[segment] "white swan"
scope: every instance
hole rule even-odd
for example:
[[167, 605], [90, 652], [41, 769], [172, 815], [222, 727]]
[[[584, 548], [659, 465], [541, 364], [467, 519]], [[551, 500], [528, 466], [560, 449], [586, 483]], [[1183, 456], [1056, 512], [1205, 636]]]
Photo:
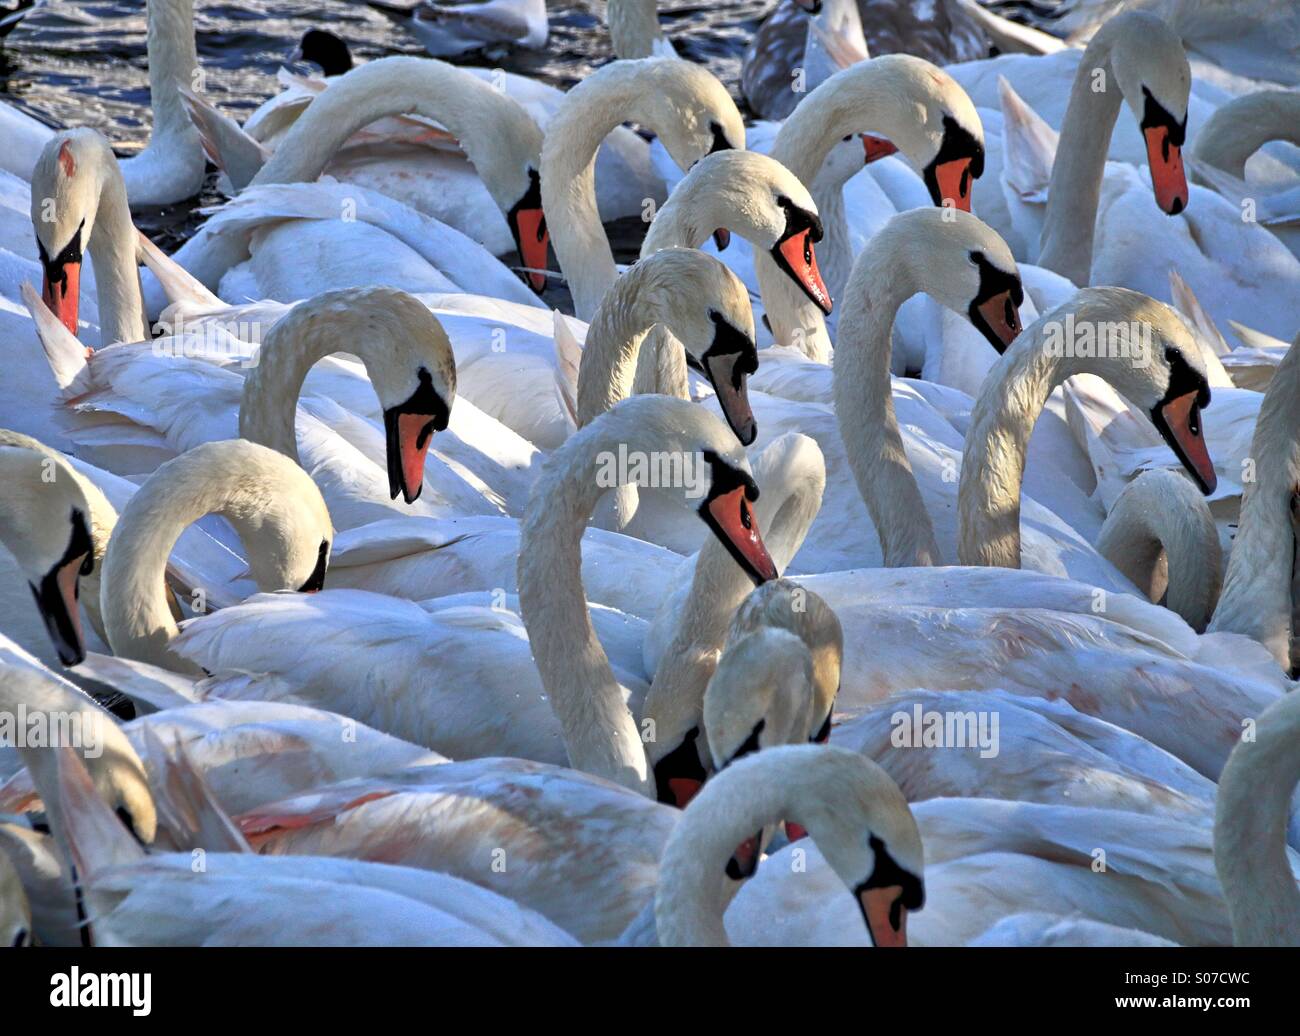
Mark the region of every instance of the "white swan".
[[[806, 184], [813, 183], [829, 151], [848, 133], [885, 135], [922, 176], [935, 205], [949, 199], [958, 208], [969, 211], [972, 181], [983, 173], [983, 132], [978, 115], [963, 91], [947, 73], [922, 60], [904, 55], [886, 55], [843, 70], [806, 95], [778, 132], [770, 154]], [[754, 257], [764, 303], [776, 343], [794, 345], [814, 359], [826, 361], [831, 353], [823, 312], [776, 276], [779, 267], [767, 257]]]
[[703, 68], [673, 59], [651, 59], [613, 62], [585, 79], [570, 91], [548, 126], [542, 148], [541, 191], [555, 254], [573, 296], [576, 314], [582, 319], [591, 319], [603, 294], [618, 276], [612, 254], [598, 215], [593, 164], [599, 143], [620, 123], [631, 120], [655, 131], [675, 161], [684, 170], [714, 150], [744, 147], [745, 131], [737, 109], [720, 82]]
[[1288, 860], [1284, 835], [1291, 796], [1300, 777], [1300, 754], [1297, 750], [1297, 734], [1300, 730], [1300, 696], [1286, 695], [1258, 717], [1253, 737], [1243, 737], [1232, 752], [1220, 778], [1215, 820], [1214, 859], [1232, 922], [1234, 945], [1295, 946], [1300, 940], [1300, 891]]
[[[193, 20], [193, 0], [158, 0], [147, 5], [147, 63], [150, 85], [150, 103], [153, 119], [148, 145], [139, 153], [121, 162], [130, 204], [138, 206], [169, 205], [191, 197], [201, 189], [205, 174], [205, 158], [198, 136], [185, 111], [180, 90], [196, 88], [199, 76]], [[58, 133], [5, 104], [0, 106], [0, 138], [6, 143], [0, 167], [31, 182], [40, 153]]]
[[[9, 551], [16, 566], [8, 558], [0, 559], [6, 577], [17, 567], [36, 600], [37, 610], [59, 659], [65, 665], [74, 665], [84, 660], [86, 650], [79, 603], [81, 578], [93, 572], [96, 552], [92, 534], [92, 511], [81, 483], [71, 466], [33, 439], [0, 429], [0, 478], [13, 490], [0, 505], [0, 543]], [[4, 622], [12, 637], [11, 623], [26, 628], [23, 617], [30, 616], [30, 603], [15, 598], [22, 592], [16, 581], [6, 578], [0, 590], [8, 601]], [[37, 646], [30, 636], [18, 640], [27, 649]]]
[[1125, 487], [1108, 514], [1097, 541], [1097, 549], [1153, 600], [1164, 598], [1167, 606], [1185, 619], [1198, 632], [1205, 629], [1219, 594], [1223, 570], [1220, 544], [1212, 515], [1203, 496], [1186, 477], [1165, 468], [1144, 472]]
[[164, 591], [163, 574], [168, 554], [182, 530], [196, 519], [215, 511], [229, 520], [248, 547], [250, 571], [261, 589], [319, 590], [323, 584], [333, 532], [326, 506], [314, 484], [296, 464], [272, 450], [241, 440], [206, 443], [161, 466], [138, 491], [122, 513], [105, 555], [101, 585], [101, 608], [107, 638], [114, 652], [169, 668], [197, 672], [168, 648], [178, 631]]
[[665, 848], [656, 894], [655, 921], [662, 945], [729, 946], [718, 882], [709, 877], [724, 866], [736, 845], [765, 824], [791, 816], [806, 828], [855, 900], [871, 942], [877, 946], [906, 946], [908, 913], [920, 910], [926, 898], [923, 880], [924, 854], [920, 832], [901, 792], [882, 770], [857, 754], [819, 746], [787, 746], [768, 750], [736, 762], [710, 781], [683, 814]]

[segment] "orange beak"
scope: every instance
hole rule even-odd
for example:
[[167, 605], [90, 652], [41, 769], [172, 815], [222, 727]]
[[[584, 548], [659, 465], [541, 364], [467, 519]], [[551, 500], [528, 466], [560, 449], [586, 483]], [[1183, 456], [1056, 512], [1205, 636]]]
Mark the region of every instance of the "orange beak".
[[990, 297], [976, 307], [981, 319], [989, 330], [1001, 344], [1000, 353], [1008, 347], [1022, 331], [1020, 316], [1008, 289]]
[[887, 156], [897, 153], [897, 147], [888, 139], [863, 133], [862, 137], [865, 153], [865, 164], [869, 164]]
[[56, 282], [51, 280], [49, 267], [45, 271], [42, 288], [42, 298], [46, 305], [59, 321], [75, 336], [78, 330], [79, 296], [81, 262], [68, 262], [57, 267], [61, 276]]
[[1177, 397], [1161, 406], [1159, 411], [1167, 436], [1183, 464], [1188, 468], [1200, 484], [1203, 494], [1208, 495], [1214, 492], [1217, 486], [1217, 476], [1202, 434], [1197, 392], [1193, 391]]
[[1143, 130], [1147, 148], [1149, 165], [1157, 204], [1166, 214], [1175, 215], [1186, 209], [1189, 198], [1189, 190], [1185, 174], [1180, 147], [1171, 143], [1168, 126], [1150, 126]]
[[514, 213], [516, 238], [522, 263], [527, 270], [526, 277], [531, 289], [540, 294], [546, 286], [546, 277], [541, 271], [547, 270], [547, 254], [549, 234], [543, 209], [537, 208], [520, 208]]
[[902, 891], [901, 885], [863, 889], [859, 894], [860, 906], [874, 945], [878, 947], [903, 947], [907, 945], [906, 931], [907, 909], [901, 905]]
[[812, 236], [812, 228], [807, 228], [779, 242], [776, 247], [783, 265], [809, 298], [828, 315], [832, 309], [832, 300], [819, 272]]
[[434, 419], [431, 415], [413, 414], [401, 414], [398, 419], [398, 432], [400, 460], [407, 503], [417, 499], [421, 492], [426, 454], [434, 429]]
[[971, 197], [972, 179], [969, 158], [960, 158], [939, 164], [935, 169], [935, 178], [939, 192], [939, 205], [950, 204], [965, 212], [971, 212]]
[[742, 485], [709, 500], [704, 509], [708, 522], [755, 582], [761, 584], [778, 577], [779, 573], [762, 540], [757, 523]]

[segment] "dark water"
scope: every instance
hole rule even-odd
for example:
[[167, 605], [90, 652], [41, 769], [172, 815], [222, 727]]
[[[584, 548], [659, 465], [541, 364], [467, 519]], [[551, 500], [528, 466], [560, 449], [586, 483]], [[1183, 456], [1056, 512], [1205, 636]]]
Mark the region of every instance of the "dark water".
[[[0, 54], [0, 95], [50, 125], [89, 125], [101, 131], [125, 154], [138, 149], [147, 140], [149, 100], [145, 38], [145, 0], [56, 0], [28, 17], [5, 42]], [[356, 0], [247, 0], [213, 3], [198, 0], [194, 15], [199, 57], [207, 76], [205, 89], [218, 105], [241, 118], [277, 90], [274, 75], [308, 27], [325, 27], [346, 39], [358, 57], [371, 58], [397, 53], [424, 54], [419, 42], [393, 20]], [[458, 60], [468, 64], [490, 64], [568, 88], [588, 71], [613, 57], [602, 18], [603, 2], [548, 3], [551, 38], [543, 53], [508, 49], [481, 51]], [[661, 25], [686, 58], [706, 65], [736, 92], [741, 56], [749, 38], [772, 7], [772, 0], [703, 3], [660, 2]]]

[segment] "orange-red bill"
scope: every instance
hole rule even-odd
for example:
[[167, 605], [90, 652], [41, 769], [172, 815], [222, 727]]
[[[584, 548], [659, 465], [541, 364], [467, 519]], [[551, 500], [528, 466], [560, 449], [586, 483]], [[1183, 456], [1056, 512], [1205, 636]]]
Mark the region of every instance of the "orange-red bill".
[[865, 164], [869, 164], [883, 158], [896, 153], [898, 149], [894, 143], [886, 138], [863, 133], [862, 138], [865, 154]]
[[757, 868], [759, 856], [760, 833], [748, 838], [737, 847], [727, 868], [727, 874], [735, 880], [751, 877]]
[[791, 842], [799, 840], [807, 836], [808, 833], [806, 829], [798, 823], [786, 820], [785, 827], [787, 839]]
[[537, 293], [543, 292], [546, 282], [546, 277], [541, 271], [547, 270], [547, 249], [549, 237], [545, 216], [541, 208], [518, 209], [516, 216], [518, 240], [522, 263], [529, 271], [526, 275], [530, 286]]
[[1203, 492], [1208, 496], [1217, 486], [1217, 476], [1199, 425], [1198, 393], [1194, 390], [1165, 403], [1161, 408], [1161, 414], [1168, 430], [1180, 452], [1180, 458], [1191, 470], [1201, 483]]
[[707, 507], [714, 526], [748, 570], [752, 578], [761, 583], [778, 577], [776, 566], [762, 540], [759, 528], [742, 485], [709, 501]]
[[398, 416], [398, 438], [400, 461], [403, 478], [403, 492], [406, 502], [411, 503], [419, 496], [422, 486], [426, 453], [434, 431], [434, 417], [426, 414], [404, 413]]
[[56, 581], [75, 639], [75, 644], [69, 645], [77, 650], [78, 655], [84, 658], [84, 641], [82, 623], [79, 605], [79, 575], [86, 556], [82, 555], [67, 562], [56, 573]]
[[43, 279], [42, 298], [46, 305], [61, 323], [75, 336], [78, 330], [80, 262], [69, 262], [61, 265], [62, 279], [58, 282], [51, 282], [47, 272]]
[[777, 247], [789, 270], [804, 292], [827, 314], [831, 312], [832, 300], [819, 271], [810, 228], [793, 235], [780, 242]]
[[977, 306], [980, 316], [988, 327], [1001, 342], [1004, 348], [1010, 345], [1021, 332], [1022, 328], [1018, 311], [1011, 296], [1010, 290], [1005, 290], [994, 295]]
[[942, 163], [935, 168], [935, 179], [939, 189], [940, 204], [950, 204], [965, 212], [971, 212], [971, 179], [969, 158], [961, 158]]
[[906, 931], [907, 909], [899, 902], [903, 891], [900, 885], [863, 889], [859, 894], [861, 908], [874, 944], [878, 947], [903, 947], [907, 945]]
[[712, 236], [718, 250], [723, 251], [729, 246], [731, 238], [731, 232], [726, 228], [719, 228], [714, 231]]
[[1165, 126], [1152, 126], [1144, 130], [1151, 174], [1156, 201], [1162, 211], [1173, 216], [1186, 208], [1189, 198], [1189, 192], [1180, 147], [1171, 143], [1169, 137], [1169, 128]]

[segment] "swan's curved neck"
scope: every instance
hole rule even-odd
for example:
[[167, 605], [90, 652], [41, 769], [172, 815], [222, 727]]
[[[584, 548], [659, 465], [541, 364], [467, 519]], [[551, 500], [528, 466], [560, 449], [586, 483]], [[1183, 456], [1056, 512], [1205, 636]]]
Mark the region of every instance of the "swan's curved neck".
[[251, 480], [237, 457], [224, 456], [202, 446], [161, 465], [131, 499], [121, 515], [104, 558], [100, 603], [106, 636], [113, 653], [192, 675], [201, 675], [202, 670], [168, 650], [179, 629], [169, 606], [164, 577], [169, 555], [184, 529], [203, 516], [215, 513], [228, 519], [246, 545], [253, 540], [266, 513], [268, 492], [265, 482]]
[[[688, 593], [672, 639], [656, 672], [643, 708], [644, 718], [654, 720], [660, 743], [667, 750], [673, 749], [691, 727], [701, 725], [704, 693], [724, 643], [734, 613], [754, 588], [751, 580], [721, 543], [709, 536], [698, 553]], [[784, 570], [799, 549], [819, 509], [825, 480], [824, 460], [815, 459], [797, 445], [778, 440], [768, 446], [754, 463], [755, 480], [765, 488], [753, 508], [770, 554], [779, 572]]]
[[[1048, 201], [1041, 233], [1038, 264], [1066, 277], [1079, 286], [1089, 285], [1096, 218], [1109, 143], [1123, 100], [1110, 62], [1114, 33], [1103, 26], [1095, 35], [1079, 61], [1063, 121], [1050, 180]], [[1098, 82], [1106, 88], [1097, 89]]]
[[638, 275], [643, 268], [635, 268], [614, 283], [604, 298], [589, 328], [579, 370], [577, 394], [577, 425], [583, 427], [632, 393], [635, 377], [646, 379], [651, 375], [648, 365], [639, 363], [643, 343], [656, 319], [658, 292], [654, 279]]
[[[827, 155], [847, 132], [881, 133], [897, 143], [915, 137], [916, 103], [899, 79], [899, 66], [887, 57], [861, 63], [830, 78], [805, 97], [785, 121], [773, 145], [770, 155], [808, 185], [815, 185]], [[830, 362], [831, 343], [822, 311], [783, 274], [770, 256], [755, 255], [755, 266], [764, 306], [776, 343], [798, 347], [815, 361]], [[832, 242], [838, 234], [845, 242], [849, 233], [842, 212], [822, 189], [815, 195], [823, 223]]]
[[520, 607], [539, 674], [559, 720], [572, 767], [601, 776], [647, 795], [651, 794], [646, 756], [639, 733], [621, 687], [593, 630], [581, 576], [581, 539], [596, 503], [608, 487], [600, 475], [622, 448], [629, 455], [671, 449], [671, 445], [648, 442], [616, 418], [599, 420], [576, 432], [547, 462], [533, 489], [522, 525], [518, 577]]
[[1124, 489], [1106, 518], [1096, 544], [1098, 551], [1153, 600], [1160, 600], [1163, 590], [1166, 606], [1184, 618], [1197, 632], [1204, 630], [1218, 596], [1222, 574], [1220, 545], [1213, 518], [1198, 490], [1180, 474], [1161, 469], [1146, 472]]
[[884, 563], [888, 567], [937, 564], [941, 562], [931, 522], [904, 447], [893, 405], [890, 369], [891, 335], [894, 318], [901, 304], [921, 289], [908, 265], [898, 261], [888, 227], [877, 236], [877, 244], [860, 261], [846, 288], [839, 325], [839, 346], [835, 356], [833, 386], [836, 415], [848, 460], [880, 541]]
[[256, 355], [256, 362], [245, 379], [239, 415], [239, 429], [241, 437], [268, 447], [298, 462], [295, 431], [297, 404], [306, 376], [314, 365], [326, 356], [345, 351], [355, 354], [368, 366], [367, 354], [376, 347], [372, 339], [362, 333], [344, 345], [334, 334], [320, 333], [321, 328], [308, 329], [299, 321], [294, 321], [292, 312], [271, 328]]
[[180, 88], [201, 93], [202, 88], [197, 76], [198, 64], [193, 18], [193, 0], [150, 0], [147, 6], [147, 46], [150, 83], [150, 98], [153, 120], [149, 149], [156, 151], [175, 148], [185, 148], [199, 153], [201, 149], [198, 133], [186, 110]]
[[314, 181], [323, 173], [330, 160], [358, 130], [387, 116], [415, 114], [437, 121], [455, 137], [481, 172], [489, 147], [481, 125], [491, 104], [508, 100], [489, 85], [462, 70], [439, 61], [399, 56], [372, 62], [349, 71], [313, 100], [253, 180], [252, 185]]
[[1194, 157], [1227, 172], [1240, 179], [1245, 179], [1245, 163], [1260, 147], [1272, 140], [1285, 140], [1300, 147], [1300, 95], [1292, 91], [1275, 90], [1255, 92], [1235, 99], [1219, 106], [1196, 135], [1193, 147]]
[[1115, 364], [1131, 361], [1102, 357], [1075, 357], [1070, 349], [1046, 349], [1046, 339], [1056, 333], [1066, 307], [1061, 307], [1045, 315], [1017, 339], [989, 373], [974, 406], [965, 442], [958, 498], [959, 522], [959, 564], [1020, 568], [1020, 508], [1021, 486], [1030, 436], [1051, 392], [1071, 375], [1092, 372], [1113, 383], [1107, 372]]
[[619, 59], [634, 59], [650, 57], [655, 53], [656, 44], [665, 40], [659, 26], [656, 0], [610, 0], [607, 6], [606, 20], [614, 53]]
[[1278, 366], [1260, 408], [1250, 454], [1255, 466], [1255, 481], [1246, 483], [1238, 526], [1221, 593], [1208, 629], [1212, 631], [1243, 633], [1266, 645], [1285, 670], [1291, 666], [1292, 564], [1297, 549], [1292, 517], [1296, 488], [1300, 481], [1300, 347], [1294, 344]]
[[1254, 741], [1241, 741], [1234, 749], [1220, 777], [1215, 817], [1215, 862], [1231, 920], [1235, 945], [1294, 946], [1300, 943], [1300, 892], [1288, 860], [1286, 834], [1291, 798], [1300, 774], [1300, 694], [1284, 695], [1259, 718]]
[[603, 296], [618, 277], [610, 244], [599, 219], [595, 184], [595, 157], [602, 140], [624, 121], [635, 122], [662, 135], [664, 119], [681, 117], [665, 109], [665, 92], [673, 88], [672, 76], [655, 65], [673, 63], [654, 60], [610, 66], [570, 90], [548, 125], [542, 149], [541, 185], [543, 204], [555, 254], [573, 297], [576, 316], [591, 321]]
[[148, 339], [139, 270], [137, 263], [137, 232], [132, 221], [124, 182], [112, 153], [106, 153], [104, 161], [108, 166], [103, 172], [93, 229], [86, 247], [94, 266], [102, 345], [124, 342], [140, 342]]

